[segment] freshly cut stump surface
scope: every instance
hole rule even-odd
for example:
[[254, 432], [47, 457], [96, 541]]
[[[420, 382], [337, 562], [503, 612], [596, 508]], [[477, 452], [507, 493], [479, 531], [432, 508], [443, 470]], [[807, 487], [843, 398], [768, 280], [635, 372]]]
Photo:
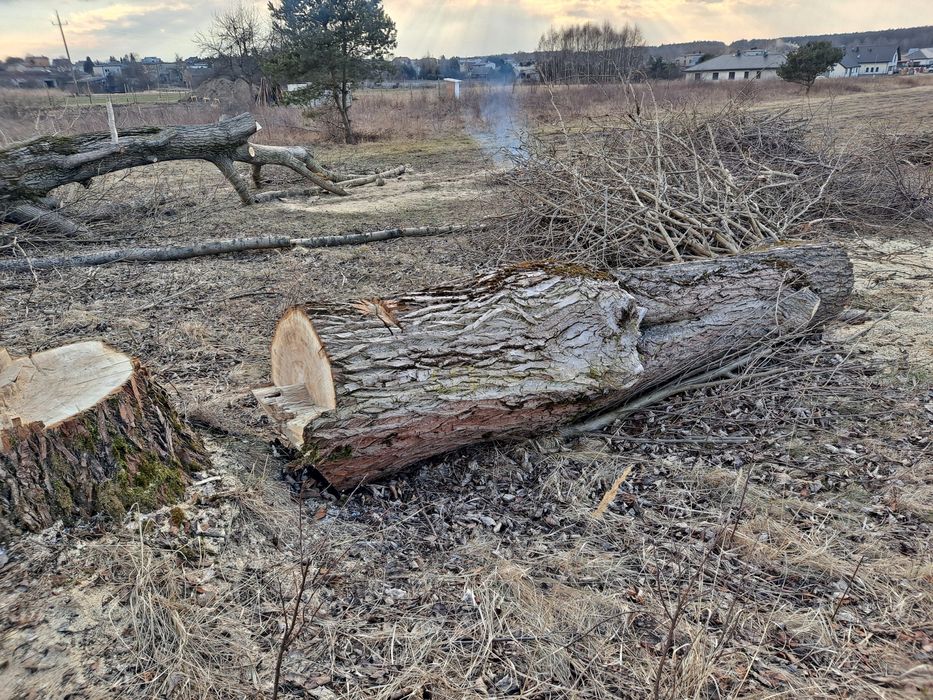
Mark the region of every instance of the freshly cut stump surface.
[[15, 359], [0, 348], [0, 540], [22, 532], [39, 530], [61, 519], [68, 523], [100, 513], [119, 518], [127, 508], [153, 509], [182, 495], [188, 472], [208, 465], [208, 459], [199, 438], [188, 428], [170, 405], [166, 395], [134, 359], [102, 343], [91, 341], [76, 343]]

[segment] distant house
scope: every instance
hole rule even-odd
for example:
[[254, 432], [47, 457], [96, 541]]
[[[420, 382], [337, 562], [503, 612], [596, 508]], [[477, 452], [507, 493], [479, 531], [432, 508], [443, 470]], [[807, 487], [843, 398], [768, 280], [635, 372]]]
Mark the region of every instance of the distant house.
[[101, 63], [96, 63], [93, 68], [93, 75], [100, 77], [108, 77], [112, 76], [117, 77], [121, 76], [123, 71], [123, 64], [118, 62], [105, 62]]
[[523, 83], [537, 83], [541, 82], [541, 77], [540, 72], [537, 67], [533, 62], [523, 62], [518, 64], [515, 70], [518, 80]]
[[460, 61], [460, 72], [466, 79], [483, 80], [490, 78], [497, 70], [496, 64], [484, 58], [473, 58]]
[[759, 49], [751, 49], [720, 56], [696, 64], [684, 69], [687, 81], [753, 80], [776, 79], [778, 68], [785, 63], [786, 57], [783, 53], [777, 53]]
[[854, 58], [859, 64], [858, 76], [865, 76], [874, 77], [896, 73], [901, 56], [899, 46], [867, 46], [857, 45], [846, 48], [846, 57]]
[[[312, 97], [308, 97], [301, 104], [310, 107], [320, 107], [326, 105], [333, 104], [333, 95], [332, 91], [324, 89], [318, 94]], [[303, 91], [313, 87], [313, 83], [309, 82], [304, 82], [300, 83], [289, 83], [285, 85], [285, 92], [299, 94]], [[352, 105], [353, 99], [353, 92], [348, 93], [348, 104]]]
[[188, 57], [184, 62], [187, 69], [191, 71], [197, 71], [208, 70], [211, 66], [210, 62], [194, 57]]
[[681, 68], [688, 68], [697, 65], [702, 61], [704, 54], [700, 52], [694, 52], [676, 57], [673, 61], [674, 64]]
[[918, 68], [933, 69], [933, 47], [929, 48], [911, 48], [903, 57], [902, 62], [906, 68]]
[[56, 58], [52, 60], [51, 65], [54, 70], [58, 70], [64, 72], [71, 71], [72, 67], [72, 63], [66, 58]]
[[860, 70], [860, 63], [856, 56], [846, 52], [840, 61], [833, 65], [824, 75], [823, 77], [836, 78], [858, 77]]
[[52, 89], [61, 87], [66, 79], [59, 74], [52, 73], [50, 70], [38, 68], [19, 71], [13, 71], [5, 72], [0, 81], [0, 85], [7, 87], [29, 88], [34, 89], [43, 87]]
[[27, 55], [24, 61], [25, 65], [31, 68], [49, 68], [51, 64], [49, 58], [45, 56], [33, 56]]
[[162, 59], [158, 57], [154, 57], [150, 56], [151, 57], [145, 57], [140, 60], [140, 63], [144, 65], [157, 65], [162, 63]]

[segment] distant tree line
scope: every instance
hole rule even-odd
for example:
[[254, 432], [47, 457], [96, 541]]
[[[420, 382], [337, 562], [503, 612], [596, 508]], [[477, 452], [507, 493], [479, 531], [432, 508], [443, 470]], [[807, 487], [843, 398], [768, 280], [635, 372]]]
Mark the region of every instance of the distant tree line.
[[626, 24], [618, 29], [607, 22], [601, 25], [588, 22], [561, 28], [552, 28], [540, 38], [537, 53], [537, 68], [545, 82], [602, 83], [631, 79], [643, 68], [645, 42], [640, 29], [634, 25]]

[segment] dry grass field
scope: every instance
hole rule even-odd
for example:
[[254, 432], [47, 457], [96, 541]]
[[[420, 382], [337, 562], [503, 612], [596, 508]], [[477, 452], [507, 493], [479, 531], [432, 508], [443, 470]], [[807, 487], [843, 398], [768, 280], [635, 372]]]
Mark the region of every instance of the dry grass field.
[[[97, 224], [85, 236], [59, 241], [0, 227], [0, 256], [40, 255], [262, 235], [306, 236], [407, 226], [486, 222], [488, 231], [339, 248], [262, 251], [150, 265], [119, 264], [0, 275], [0, 345], [19, 355], [77, 340], [101, 339], [144, 360], [205, 438], [214, 461], [176, 505], [114, 523], [95, 521], [78, 528], [55, 527], [15, 542], [0, 556], [0, 698], [269, 698], [287, 611], [298, 596], [307, 622], [283, 658], [281, 698], [410, 698], [933, 698], [933, 246], [931, 221], [885, 214], [798, 232], [801, 238], [836, 241], [847, 248], [857, 270], [853, 309], [818, 336], [804, 336], [736, 376], [651, 406], [599, 433], [565, 440], [554, 437], [464, 450], [344, 495], [310, 484], [299, 504], [296, 484], [282, 478], [286, 458], [249, 389], [269, 382], [269, 340], [281, 312], [297, 302], [387, 297], [515, 260], [515, 200], [506, 156], [531, 138], [573, 141], [654, 102], [665, 113], [691, 108], [711, 114], [738, 100], [755, 114], [807, 116], [814, 140], [830, 127], [853, 144], [878, 133], [932, 133], [933, 80], [919, 77], [818, 84], [808, 99], [788, 85], [730, 86], [657, 85], [652, 88], [472, 90], [459, 105], [432, 90], [361, 92], [353, 108], [361, 145], [337, 145], [326, 117], [294, 108], [258, 108], [259, 143], [305, 143], [330, 168], [378, 172], [405, 162], [408, 174], [343, 198], [321, 195], [243, 207], [215, 168], [199, 161], [160, 164], [97, 178], [89, 190], [73, 185], [61, 193], [66, 212], [158, 194], [149, 210]], [[0, 146], [29, 136], [107, 129], [103, 107], [45, 107], [0, 95]], [[230, 112], [227, 105], [181, 104], [117, 105], [118, 128], [148, 123], [209, 123]], [[290, 171], [265, 168], [271, 190], [296, 183]], [[296, 583], [302, 560], [312, 566], [312, 583], [302, 591]], [[594, 513], [612, 484], [620, 484], [603, 513]]]

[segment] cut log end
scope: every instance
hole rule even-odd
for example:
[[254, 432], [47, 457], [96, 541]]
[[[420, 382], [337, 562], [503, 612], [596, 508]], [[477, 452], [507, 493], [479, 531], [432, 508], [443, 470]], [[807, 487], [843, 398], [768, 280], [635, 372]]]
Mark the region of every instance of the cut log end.
[[336, 488], [345, 489], [401, 469], [423, 458], [502, 435], [521, 436], [599, 405], [608, 389], [628, 387], [642, 370], [636, 350], [640, 312], [632, 297], [606, 276], [559, 271], [545, 265], [501, 270], [476, 280], [389, 300], [369, 299], [350, 304], [292, 308], [280, 319], [272, 344], [272, 386], [253, 392], [262, 408], [275, 420], [283, 437], [302, 453], [301, 466], [311, 466]]
[[279, 320], [272, 344], [271, 357], [273, 387], [257, 390], [253, 393], [266, 412], [282, 425], [284, 434], [297, 449], [304, 445], [304, 426], [325, 412], [336, 408], [336, 391], [331, 366], [326, 350], [311, 320], [301, 308], [292, 308]]
[[60, 519], [67, 523], [100, 514], [119, 518], [128, 508], [153, 509], [181, 497], [190, 471], [205, 468], [210, 462], [200, 441], [169, 404], [167, 395], [132, 358], [99, 342], [81, 342], [16, 359], [0, 352], [0, 542], [25, 531], [38, 531]]
[[851, 267], [844, 251], [830, 247], [810, 246], [731, 258], [606, 274], [571, 265], [541, 263], [502, 269], [490, 274], [388, 300], [371, 299], [350, 303], [293, 308], [281, 318], [272, 343], [272, 386], [253, 392], [262, 407], [277, 422], [281, 435], [301, 452], [294, 468], [310, 467], [337, 489], [346, 489], [396, 472], [420, 460], [484, 441], [525, 437], [602, 413], [644, 396], [659, 395], [656, 388], [716, 365], [761, 352], [773, 341], [813, 328], [840, 309], [851, 291]]

